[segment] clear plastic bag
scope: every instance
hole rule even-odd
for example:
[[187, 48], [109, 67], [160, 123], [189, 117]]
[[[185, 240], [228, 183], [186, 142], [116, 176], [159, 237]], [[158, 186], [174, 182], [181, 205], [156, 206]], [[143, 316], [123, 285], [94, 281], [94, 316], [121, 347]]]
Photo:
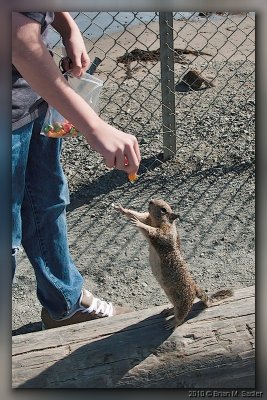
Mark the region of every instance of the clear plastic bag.
[[[53, 138], [68, 137], [75, 137], [82, 134], [75, 127], [72, 123], [64, 118], [53, 106], [48, 106], [47, 112], [44, 121], [40, 134]], [[97, 112], [97, 109], [99, 97], [103, 84], [101, 80], [87, 73], [85, 73], [82, 77], [78, 78], [74, 77], [68, 73], [64, 74], [70, 85], [90, 106], [92, 108]]]

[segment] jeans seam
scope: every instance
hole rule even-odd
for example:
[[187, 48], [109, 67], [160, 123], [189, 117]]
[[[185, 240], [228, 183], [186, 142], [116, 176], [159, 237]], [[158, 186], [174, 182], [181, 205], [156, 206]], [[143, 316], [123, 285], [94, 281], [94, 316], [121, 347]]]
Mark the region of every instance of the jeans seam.
[[34, 202], [32, 199], [33, 197], [29, 186], [26, 182], [25, 185], [25, 191], [28, 197], [29, 201], [30, 204], [32, 208], [33, 214], [34, 223], [36, 228], [36, 234], [37, 236], [41, 254], [42, 254], [45, 268], [48, 274], [52, 284], [53, 284], [55, 288], [59, 291], [68, 307], [67, 312], [70, 310], [70, 306], [68, 301], [65, 296], [64, 292], [61, 289], [59, 285], [57, 285], [56, 281], [47, 266], [47, 259], [46, 254], [45, 247], [43, 243], [42, 236], [40, 233], [39, 225], [38, 220], [38, 214], [35, 208]]

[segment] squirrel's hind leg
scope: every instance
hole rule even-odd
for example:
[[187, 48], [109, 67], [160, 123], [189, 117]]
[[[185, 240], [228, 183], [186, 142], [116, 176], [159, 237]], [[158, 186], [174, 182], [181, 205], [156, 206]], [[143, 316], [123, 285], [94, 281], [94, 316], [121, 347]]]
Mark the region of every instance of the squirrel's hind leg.
[[165, 325], [168, 330], [176, 329], [179, 326], [184, 322], [191, 308], [184, 305], [184, 307], [179, 307], [179, 309], [176, 307], [174, 307], [174, 317], [168, 320]]

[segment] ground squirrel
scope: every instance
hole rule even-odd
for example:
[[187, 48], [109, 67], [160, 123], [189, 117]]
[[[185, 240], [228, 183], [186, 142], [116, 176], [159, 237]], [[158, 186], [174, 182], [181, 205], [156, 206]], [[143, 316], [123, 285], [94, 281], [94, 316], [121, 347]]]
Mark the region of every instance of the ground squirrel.
[[173, 212], [169, 204], [161, 199], [152, 199], [149, 203], [148, 212], [142, 213], [125, 208], [120, 205], [116, 206], [116, 210], [120, 212], [124, 215], [139, 229], [149, 242], [149, 260], [152, 272], [167, 296], [173, 307], [163, 312], [166, 316], [174, 314], [174, 318], [167, 322], [167, 326], [170, 330], [182, 324], [192, 307], [194, 301], [196, 297], [200, 299], [207, 308], [214, 302], [230, 296], [233, 294], [231, 290], [221, 290], [217, 292], [210, 297], [197, 284], [192, 277], [188, 269], [186, 262], [181, 253], [180, 238], [176, 228], [175, 220], [179, 216]]

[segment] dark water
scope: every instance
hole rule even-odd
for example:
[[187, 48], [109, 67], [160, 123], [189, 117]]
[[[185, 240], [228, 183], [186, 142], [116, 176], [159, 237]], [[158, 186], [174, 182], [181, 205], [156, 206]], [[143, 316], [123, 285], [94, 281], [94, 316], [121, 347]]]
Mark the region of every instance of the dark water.
[[[70, 13], [75, 20], [81, 31], [84, 37], [90, 39], [99, 37], [103, 35], [103, 31], [106, 34], [110, 34], [114, 32], [123, 31], [125, 26], [129, 27], [154, 21], [158, 21], [159, 17], [159, 12], [148, 12], [72, 12]], [[174, 20], [180, 20], [184, 19], [191, 20], [200, 19], [198, 10], [195, 12], [174, 12]], [[51, 30], [49, 34], [49, 39], [50, 45], [54, 46], [60, 39], [59, 35]], [[209, 20], [219, 19], [223, 19], [226, 17], [214, 14], [213, 14], [209, 16]], [[256, 14], [251, 12], [249, 15]]]
[[[84, 37], [89, 39], [102, 36], [104, 31], [107, 34], [124, 30], [125, 26], [130, 27], [137, 25], [154, 21], [158, 21], [159, 17], [158, 12], [85, 12], [81, 13], [77, 12], [71, 12], [72, 16], [83, 33]], [[177, 12], [174, 16], [175, 19], [193, 19], [197, 18], [198, 12], [194, 13], [190, 12], [183, 12], [179, 13]], [[60, 40], [59, 35], [52, 31], [49, 34], [49, 43], [53, 46]]]

